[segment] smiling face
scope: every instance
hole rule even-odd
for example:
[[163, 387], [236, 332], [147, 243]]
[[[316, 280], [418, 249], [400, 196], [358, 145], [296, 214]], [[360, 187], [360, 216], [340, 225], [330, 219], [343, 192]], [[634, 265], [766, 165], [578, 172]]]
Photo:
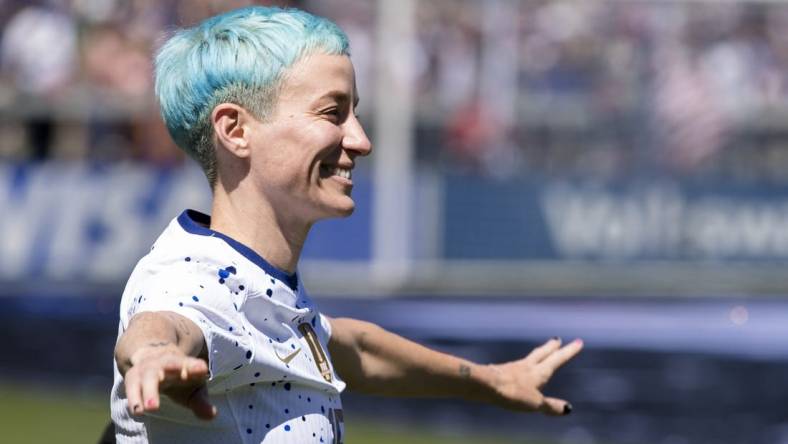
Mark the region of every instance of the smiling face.
[[351, 197], [353, 185], [352, 174], [356, 157], [367, 155], [371, 150], [371, 144], [355, 114], [357, 99], [353, 66], [348, 56], [315, 54], [306, 57], [291, 67], [285, 75], [276, 106], [271, 116], [263, 121], [255, 121], [249, 126], [250, 158], [250, 176], [277, 214], [309, 224], [323, 218], [346, 216], [352, 213], [355, 205]]

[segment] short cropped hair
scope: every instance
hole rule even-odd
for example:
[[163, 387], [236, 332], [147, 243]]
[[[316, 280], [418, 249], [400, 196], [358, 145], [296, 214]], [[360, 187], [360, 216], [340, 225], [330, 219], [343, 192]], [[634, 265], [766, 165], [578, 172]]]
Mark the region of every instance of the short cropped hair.
[[296, 9], [254, 6], [236, 10], [210, 18], [191, 28], [177, 30], [158, 51], [155, 60], [155, 89], [164, 122], [177, 145], [197, 161], [203, 169], [213, 190], [217, 178], [216, 159], [210, 115], [217, 104], [228, 102], [238, 104], [259, 119], [265, 119], [274, 111], [283, 75], [288, 68], [308, 54], [349, 55], [349, 43], [346, 35], [334, 22]]

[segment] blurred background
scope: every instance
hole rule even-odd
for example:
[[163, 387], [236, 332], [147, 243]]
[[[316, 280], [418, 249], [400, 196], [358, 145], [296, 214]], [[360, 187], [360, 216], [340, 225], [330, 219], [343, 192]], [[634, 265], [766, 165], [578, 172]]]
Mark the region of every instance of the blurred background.
[[[377, 150], [354, 171], [356, 212], [351, 218], [317, 225], [306, 247], [299, 271], [325, 313], [367, 319], [406, 336], [484, 363], [518, 358], [551, 336], [585, 339], [586, 350], [554, 378], [546, 392], [572, 400], [576, 412], [561, 420], [516, 414], [465, 402], [390, 400], [348, 394], [345, 398], [348, 443], [427, 442], [570, 444], [788, 444], [788, 276], [788, 4], [778, 1], [342, 0], [261, 3], [300, 7], [335, 20], [349, 35], [361, 101], [359, 112]], [[176, 149], [161, 121], [152, 91], [151, 55], [170, 31], [251, 2], [240, 0], [5, 0], [0, 3], [0, 271], [0, 340], [7, 349], [0, 357], [0, 409], [5, 443], [94, 442], [107, 420], [120, 294], [131, 270], [166, 224], [186, 207], [209, 210], [210, 192], [199, 168]]]

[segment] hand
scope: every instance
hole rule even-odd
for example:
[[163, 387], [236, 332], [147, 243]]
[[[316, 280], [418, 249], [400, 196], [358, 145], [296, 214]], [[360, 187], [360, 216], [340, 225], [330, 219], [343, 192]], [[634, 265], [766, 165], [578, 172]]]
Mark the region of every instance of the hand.
[[158, 411], [160, 404], [160, 393], [167, 395], [175, 402], [191, 410], [199, 419], [210, 420], [216, 416], [217, 410], [209, 401], [205, 383], [208, 377], [208, 368], [205, 360], [187, 356], [174, 344], [167, 342], [151, 343], [137, 350], [131, 358], [131, 366], [123, 377], [130, 413], [136, 416], [149, 412]]
[[561, 348], [561, 340], [555, 337], [534, 350], [524, 358], [516, 361], [490, 366], [495, 376], [494, 385], [496, 396], [493, 402], [505, 408], [524, 411], [536, 411], [549, 415], [565, 415], [571, 412], [572, 408], [570, 403], [564, 400], [545, 396], [541, 393], [542, 389], [556, 371], [580, 352], [583, 346], [583, 341], [578, 339]]

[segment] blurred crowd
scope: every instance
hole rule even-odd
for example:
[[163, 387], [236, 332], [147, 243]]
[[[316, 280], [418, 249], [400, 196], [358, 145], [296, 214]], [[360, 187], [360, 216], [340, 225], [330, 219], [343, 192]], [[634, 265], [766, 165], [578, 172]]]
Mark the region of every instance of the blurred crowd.
[[[133, 160], [164, 166], [181, 164], [184, 155], [175, 148], [158, 114], [153, 93], [152, 55], [168, 33], [177, 28], [192, 25], [212, 15], [254, 3], [248, 0], [6, 0], [0, 4], [0, 138], [0, 158], [14, 160], [73, 160], [108, 161]], [[300, 0], [265, 3], [314, 9]]]
[[432, 153], [433, 158], [449, 158], [465, 167], [493, 175], [532, 175], [612, 178], [650, 175], [788, 182], [788, 36], [788, 3], [744, 1], [725, 2], [573, 1], [527, 0], [516, 2], [488, 2], [446, 0], [423, 2], [418, 25], [425, 60], [420, 87], [425, 110], [429, 105], [444, 129], [432, 138], [442, 140], [442, 149]]
[[[702, 176], [785, 182], [788, 175], [788, 107], [784, 106], [788, 95], [788, 6], [777, 2], [697, 2], [508, 0], [416, 0], [416, 36], [409, 76], [417, 84], [417, 158], [426, 164], [496, 176], [531, 175], [614, 178], [635, 174]], [[173, 146], [158, 116], [152, 93], [151, 54], [168, 30], [196, 23], [207, 16], [254, 2], [243, 0], [6, 0], [0, 6], [0, 159], [47, 159], [136, 160], [161, 165], [179, 164], [183, 158]], [[273, 3], [300, 7], [336, 20], [349, 34], [363, 102], [361, 114], [373, 112], [375, 60], [387, 54], [375, 48], [376, 2], [360, 0], [304, 0]]]

